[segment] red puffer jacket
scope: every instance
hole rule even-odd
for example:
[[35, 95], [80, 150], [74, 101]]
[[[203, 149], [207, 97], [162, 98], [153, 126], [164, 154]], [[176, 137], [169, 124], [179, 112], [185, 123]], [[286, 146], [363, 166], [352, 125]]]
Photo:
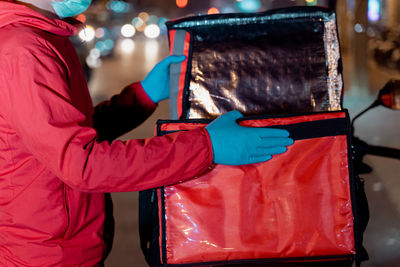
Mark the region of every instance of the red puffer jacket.
[[212, 162], [212, 151], [210, 141], [205, 129], [140, 140], [118, 141], [111, 142], [112, 139], [138, 125], [152, 113], [156, 106], [147, 96], [139, 84], [133, 84], [124, 89], [122, 93], [94, 109], [83, 74], [73, 47], [68, 38], [77, 32], [78, 27], [64, 21], [49, 19], [27, 7], [7, 1], [0, 1], [0, 242], [0, 266], [97, 266], [107, 247], [103, 238], [105, 211], [105, 192], [141, 190], [186, 180], [205, 170]]

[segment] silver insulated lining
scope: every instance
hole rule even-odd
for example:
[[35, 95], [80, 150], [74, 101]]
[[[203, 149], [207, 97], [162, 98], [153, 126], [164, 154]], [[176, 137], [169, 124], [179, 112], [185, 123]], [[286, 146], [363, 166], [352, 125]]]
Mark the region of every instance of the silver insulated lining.
[[292, 114], [340, 110], [342, 105], [342, 87], [341, 60], [335, 13], [320, 8], [303, 8], [285, 9], [253, 14], [223, 14], [188, 18], [167, 23], [169, 30], [189, 31], [191, 38], [191, 48], [189, 56], [188, 74], [183, 97], [182, 114], [181, 118], [213, 118], [232, 110], [238, 110], [247, 115], [282, 114]]

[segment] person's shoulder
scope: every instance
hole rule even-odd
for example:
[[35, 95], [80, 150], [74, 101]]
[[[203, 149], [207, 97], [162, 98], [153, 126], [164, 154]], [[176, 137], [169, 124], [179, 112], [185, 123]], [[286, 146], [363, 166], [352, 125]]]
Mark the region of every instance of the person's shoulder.
[[11, 55], [14, 56], [20, 56], [28, 54], [46, 54], [50, 52], [50, 50], [48, 47], [48, 42], [45, 37], [40, 30], [26, 26], [13, 27], [12, 25], [0, 28], [0, 40], [5, 40], [0, 43], [0, 54], [3, 56]]

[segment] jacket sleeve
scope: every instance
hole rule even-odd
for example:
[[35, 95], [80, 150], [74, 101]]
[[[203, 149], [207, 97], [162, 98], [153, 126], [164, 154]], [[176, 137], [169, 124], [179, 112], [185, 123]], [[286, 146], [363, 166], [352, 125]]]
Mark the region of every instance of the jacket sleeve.
[[21, 51], [13, 51], [13, 57], [3, 57], [1, 64], [4, 80], [5, 96], [1, 101], [2, 108], [6, 109], [7, 119], [17, 135], [23, 140], [28, 152], [68, 185], [76, 189], [89, 192], [107, 192], [136, 191], [171, 184], [189, 179], [206, 170], [212, 163], [212, 150], [210, 140], [206, 130], [202, 129], [146, 139], [134, 139], [126, 141], [102, 142], [97, 142], [97, 133], [94, 128], [82, 126], [87, 124], [87, 115], [80, 112], [71, 100], [71, 91], [68, 85], [68, 79], [69, 71], [56, 55], [47, 49], [30, 51], [16, 48]]
[[140, 83], [134, 83], [124, 88], [121, 93], [112, 97], [109, 101], [105, 101], [99, 104], [95, 108], [95, 112], [93, 117], [94, 127], [98, 134], [98, 140], [102, 141], [106, 140], [111, 141], [120, 136], [140, 125], [142, 123], [152, 114], [157, 106], [147, 95], [143, 89]]

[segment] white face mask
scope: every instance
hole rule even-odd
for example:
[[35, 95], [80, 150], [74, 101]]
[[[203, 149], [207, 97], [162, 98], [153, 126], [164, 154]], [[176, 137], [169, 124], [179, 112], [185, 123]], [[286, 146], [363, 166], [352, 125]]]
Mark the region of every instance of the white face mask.
[[91, 2], [91, 0], [65, 0], [61, 1], [55, 1], [51, 3], [52, 6], [55, 11], [56, 14], [61, 18], [71, 17], [82, 13], [90, 6]]

